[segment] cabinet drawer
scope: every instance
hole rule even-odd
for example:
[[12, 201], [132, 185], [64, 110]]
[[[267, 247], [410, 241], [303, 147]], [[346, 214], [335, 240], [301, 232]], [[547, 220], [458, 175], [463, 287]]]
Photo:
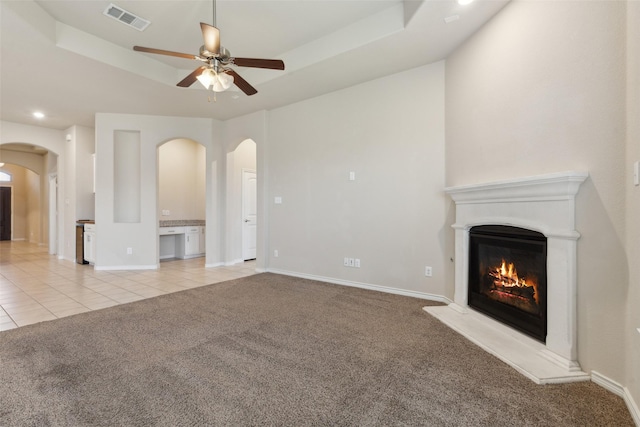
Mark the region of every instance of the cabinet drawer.
[[159, 235], [179, 234], [183, 234], [184, 232], [184, 227], [159, 227]]
[[95, 224], [85, 224], [84, 227], [84, 231], [87, 232], [91, 232], [95, 231]]
[[185, 228], [185, 233], [198, 232], [200, 231], [200, 227], [196, 226], [188, 226], [183, 228]]

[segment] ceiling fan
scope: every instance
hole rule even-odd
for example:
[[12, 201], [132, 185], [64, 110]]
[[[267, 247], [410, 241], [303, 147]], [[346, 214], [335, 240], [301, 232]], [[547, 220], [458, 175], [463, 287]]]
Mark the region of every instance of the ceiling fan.
[[180, 87], [189, 87], [198, 79], [207, 89], [211, 88], [215, 92], [222, 92], [234, 84], [248, 96], [256, 94], [257, 90], [229, 66], [247, 67], [280, 70], [285, 70], [283, 60], [232, 57], [229, 51], [220, 45], [220, 31], [215, 25], [215, 0], [213, 0], [213, 25], [200, 22], [200, 25], [204, 41], [204, 45], [200, 47], [198, 55], [189, 54], [139, 46], [134, 46], [133, 50], [137, 51], [164, 55], [196, 60], [205, 64], [196, 69], [176, 85]]

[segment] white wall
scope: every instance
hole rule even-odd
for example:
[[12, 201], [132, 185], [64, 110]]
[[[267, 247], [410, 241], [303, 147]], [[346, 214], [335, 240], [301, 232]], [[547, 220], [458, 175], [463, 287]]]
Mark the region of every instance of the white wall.
[[596, 370], [610, 379], [624, 383], [628, 378], [625, 369], [625, 312], [629, 288], [629, 263], [634, 262], [625, 251], [625, 184], [629, 178], [625, 170], [625, 2], [558, 2], [514, 1], [508, 5], [475, 35], [446, 60], [446, 129], [447, 135], [446, 184], [452, 186], [571, 170], [590, 172], [590, 177], [581, 187], [576, 203], [576, 227], [581, 236], [578, 242], [578, 355], [581, 366], [587, 371]]
[[[218, 160], [214, 148], [214, 138], [219, 145], [219, 125], [217, 121], [205, 119], [98, 113], [96, 119], [96, 269], [152, 269], [158, 267], [159, 241], [158, 230], [160, 217], [158, 213], [158, 160], [157, 147], [165, 142], [179, 138], [191, 139], [207, 147], [207, 182], [213, 184], [212, 176], [213, 162]], [[141, 150], [140, 178], [141, 186], [141, 208], [140, 223], [115, 223], [114, 218], [114, 174], [119, 172], [114, 169], [114, 134], [115, 130], [139, 131]], [[207, 224], [216, 224], [217, 196], [212, 190], [213, 185], [207, 185]], [[207, 263], [214, 262], [220, 255], [211, 249], [210, 240], [218, 237], [207, 228]], [[127, 248], [132, 248], [132, 254], [127, 255]]]
[[[445, 294], [443, 228], [445, 221], [444, 172], [444, 62], [400, 73], [271, 111], [268, 122], [267, 170], [269, 215], [268, 221], [269, 243], [268, 261], [270, 270], [328, 278], [353, 284], [359, 283], [410, 292], [416, 295]], [[343, 257], [360, 258], [361, 268], [343, 267]], [[433, 277], [427, 278], [424, 273], [426, 265], [433, 266]], [[273, 204], [276, 196], [282, 197], [282, 204]], [[355, 172], [355, 181], [348, 180], [350, 171]], [[278, 250], [280, 257], [274, 257], [273, 250]]]

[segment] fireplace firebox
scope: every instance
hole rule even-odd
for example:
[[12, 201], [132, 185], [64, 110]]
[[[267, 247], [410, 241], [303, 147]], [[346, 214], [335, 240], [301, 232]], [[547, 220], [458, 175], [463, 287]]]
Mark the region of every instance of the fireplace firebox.
[[547, 244], [546, 237], [538, 232], [517, 227], [498, 225], [483, 225], [470, 228], [468, 302], [469, 306], [530, 336], [544, 343], [546, 338], [546, 315], [547, 299], [546, 286]]

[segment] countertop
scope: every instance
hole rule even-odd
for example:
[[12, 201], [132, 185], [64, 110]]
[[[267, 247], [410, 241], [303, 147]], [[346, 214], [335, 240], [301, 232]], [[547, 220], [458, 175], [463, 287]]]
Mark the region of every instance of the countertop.
[[189, 226], [205, 226], [206, 223], [205, 220], [159, 220], [159, 227], [168, 227]]

